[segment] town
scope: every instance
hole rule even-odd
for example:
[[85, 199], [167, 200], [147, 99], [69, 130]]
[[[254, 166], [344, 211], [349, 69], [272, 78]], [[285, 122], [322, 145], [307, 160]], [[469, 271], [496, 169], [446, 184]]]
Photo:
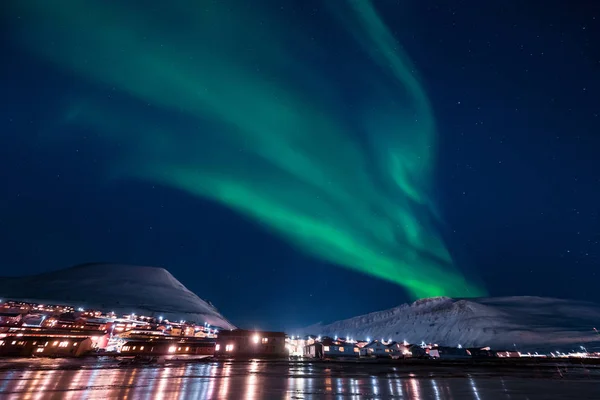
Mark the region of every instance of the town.
[[293, 336], [286, 333], [237, 329], [229, 330], [204, 322], [190, 321], [171, 321], [161, 317], [131, 314], [118, 315], [111, 311], [93, 310], [64, 305], [44, 304], [11, 300], [0, 301], [0, 357], [53, 357], [114, 356], [146, 361], [161, 356], [239, 358], [275, 358], [336, 360], [387, 359], [395, 360], [414, 359], [451, 359], [455, 360], [477, 358], [600, 358], [600, 353], [588, 352], [585, 347], [567, 352], [554, 351], [547, 354], [527, 352], [523, 353], [514, 349], [492, 349], [488, 347], [468, 348], [460, 346], [450, 347], [424, 343], [412, 344], [405, 341], [366, 338], [359, 340], [349, 337]]

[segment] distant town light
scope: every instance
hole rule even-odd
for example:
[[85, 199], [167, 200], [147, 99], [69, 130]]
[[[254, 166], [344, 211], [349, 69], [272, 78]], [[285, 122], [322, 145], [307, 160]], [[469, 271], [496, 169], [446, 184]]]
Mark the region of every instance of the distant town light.
[[458, 348], [461, 349], [462, 349], [462, 345], [460, 344], [458, 344]]
[[171, 353], [172, 353], [176, 351], [176, 347], [175, 346], [171, 346], [168, 351]]

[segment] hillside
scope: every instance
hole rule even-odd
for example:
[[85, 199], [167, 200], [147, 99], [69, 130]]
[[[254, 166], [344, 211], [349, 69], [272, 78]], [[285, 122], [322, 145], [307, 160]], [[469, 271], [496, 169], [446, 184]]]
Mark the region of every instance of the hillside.
[[101, 310], [127, 314], [133, 312], [142, 315], [162, 316], [167, 319], [194, 321], [201, 323], [207, 322], [214, 326], [230, 329], [234, 327], [216, 308], [190, 291], [166, 270], [162, 268], [113, 264], [87, 264], [31, 276], [22, 277], [0, 278], [0, 299], [18, 299], [71, 305], [76, 307], [97, 308]]
[[600, 306], [586, 302], [536, 297], [511, 297], [464, 299], [454, 299], [442, 297], [419, 300], [411, 304], [406, 304], [393, 308], [323, 325], [319, 324], [303, 329], [303, 333], [333, 336], [349, 336], [357, 338], [391, 338], [399, 341], [406, 340], [413, 343], [425, 342], [451, 346], [492, 346], [498, 348], [541, 349], [545, 348], [568, 349], [600, 342], [600, 336], [592, 329], [600, 324]]

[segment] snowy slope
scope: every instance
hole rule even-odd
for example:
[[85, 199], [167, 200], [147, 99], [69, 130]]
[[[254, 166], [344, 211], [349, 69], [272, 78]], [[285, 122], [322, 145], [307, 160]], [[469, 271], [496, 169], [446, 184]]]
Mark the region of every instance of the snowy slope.
[[537, 297], [510, 297], [467, 299], [452, 299], [444, 297], [419, 300], [413, 303], [340, 321], [325, 325], [319, 324], [303, 329], [303, 333], [320, 335], [361, 338], [391, 338], [398, 341], [406, 340], [412, 343], [424, 342], [452, 346], [490, 346], [509, 349], [516, 347], [520, 349], [564, 348], [600, 342], [600, 336], [593, 331], [594, 326], [600, 328], [600, 306], [592, 303]]
[[139, 315], [147, 315], [162, 316], [167, 319], [194, 321], [228, 329], [235, 328], [215, 307], [195, 295], [163, 268], [98, 263], [82, 265], [32, 276], [13, 278], [0, 278], [0, 299], [20, 299], [70, 305], [77, 307], [93, 308], [127, 314], [133, 312]]

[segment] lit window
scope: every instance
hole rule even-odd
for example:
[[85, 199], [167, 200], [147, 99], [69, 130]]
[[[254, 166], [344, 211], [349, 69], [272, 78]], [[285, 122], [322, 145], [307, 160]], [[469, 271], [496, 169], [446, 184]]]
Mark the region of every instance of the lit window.
[[187, 347], [186, 346], [185, 351], [189, 351], [189, 347]]
[[63, 348], [68, 346], [68, 342], [66, 341], [62, 342], [60, 342], [59, 347]]
[[359, 352], [359, 348], [354, 348], [354, 352], [358, 353]]
[[57, 346], [59, 342], [58, 341], [54, 341], [53, 344], [53, 346]]
[[268, 338], [262, 338], [262, 343], [264, 344], [268, 343]]
[[39, 348], [38, 349], [37, 347], [36, 352], [40, 353], [44, 351], [44, 348], [42, 347]]
[[228, 353], [229, 352], [233, 350], [233, 344], [228, 344], [225, 349]]
[[176, 348], [175, 346], [171, 346], [170, 348], [169, 346], [169, 352], [175, 352]]
[[389, 353], [391, 351], [389, 349], [385, 349], [385, 352]]
[[140, 349], [140, 351], [144, 350], [144, 346], [141, 346]]
[[329, 352], [330, 351], [330, 347], [328, 346], [324, 346], [324, 350], [325, 352]]
[[340, 352], [344, 352], [344, 347], [340, 346], [339, 349]]
[[181, 351], [181, 347], [178, 347], [177, 351]]
[[136, 350], [136, 347], [138, 346], [133, 346], [132, 350]]
[[129, 346], [122, 346], [121, 352], [122, 351], [127, 351], [129, 350]]
[[253, 341], [254, 343], [258, 343], [259, 341], [259, 337], [258, 335], [254, 335], [253, 337]]
[[220, 344], [217, 344], [215, 347], [215, 351], [219, 351], [220, 349]]
[[16, 343], [16, 341], [14, 341], [10, 344], [13, 345], [17, 344]]
[[76, 341], [74, 344], [73, 342], [73, 347], [77, 346], [78, 344]]

